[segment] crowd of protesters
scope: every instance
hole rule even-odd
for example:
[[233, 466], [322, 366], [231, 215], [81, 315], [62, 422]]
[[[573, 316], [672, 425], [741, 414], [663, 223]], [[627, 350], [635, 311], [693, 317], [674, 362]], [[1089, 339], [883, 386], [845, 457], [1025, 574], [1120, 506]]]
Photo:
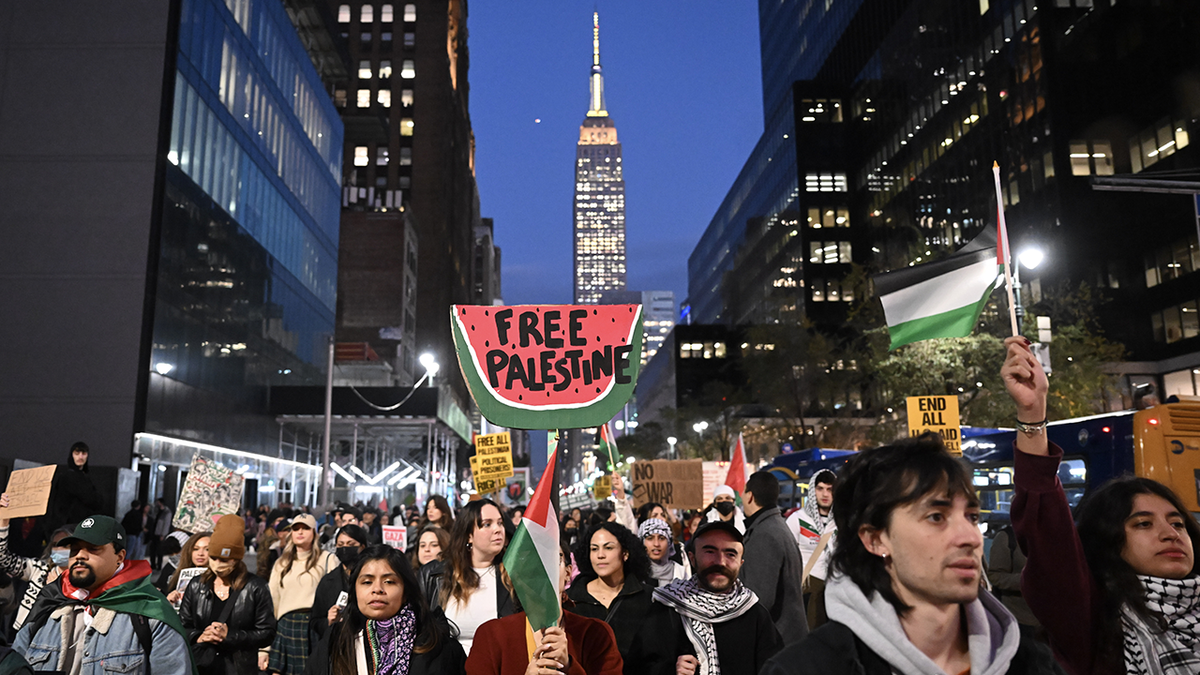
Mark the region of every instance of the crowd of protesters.
[[[855, 453], [839, 471], [812, 475], [804, 505], [786, 514], [779, 506], [779, 483], [769, 472], [752, 473], [742, 490], [719, 486], [706, 509], [681, 513], [652, 502], [635, 509], [616, 480], [612, 502], [561, 513], [557, 572], [564, 615], [556, 627], [533, 631], [503, 560], [524, 509], [477, 498], [455, 510], [442, 496], [387, 512], [341, 504], [322, 517], [287, 507], [222, 517], [207, 532], [170, 532], [170, 506], [134, 503], [121, 521], [96, 513], [83, 444], [70, 450], [67, 504], [57, 504], [48, 515], [40, 552], [20, 549], [32, 531], [0, 520], [0, 570], [22, 590], [3, 615], [9, 647], [0, 647], [0, 675], [38, 671], [86, 673], [345, 675], [441, 674], [500, 675], [789, 675], [794, 673], [883, 675], [1162, 674], [1200, 673], [1200, 582], [1193, 567], [1200, 526], [1172, 490], [1147, 478], [1123, 477], [1095, 489], [1073, 515], [1057, 476], [1062, 450], [1045, 439], [1047, 378], [1023, 338], [1011, 338], [1001, 373], [1018, 415], [1012, 524], [997, 534], [988, 566], [971, 468], [930, 434]], [[382, 544], [382, 525], [406, 527], [406, 550]], [[249, 550], [255, 552], [256, 570], [244, 562]]]

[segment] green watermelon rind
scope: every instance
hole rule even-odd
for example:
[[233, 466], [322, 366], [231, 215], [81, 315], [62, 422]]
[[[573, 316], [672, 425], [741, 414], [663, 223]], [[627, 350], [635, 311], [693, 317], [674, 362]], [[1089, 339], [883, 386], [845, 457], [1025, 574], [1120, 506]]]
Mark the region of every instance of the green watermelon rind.
[[461, 372], [483, 417], [495, 425], [515, 429], [561, 429], [595, 427], [608, 422], [617, 414], [634, 393], [640, 368], [643, 337], [643, 309], [638, 306], [628, 339], [630, 346], [631, 378], [628, 384], [617, 384], [615, 376], [611, 378], [607, 389], [588, 402], [569, 404], [555, 404], [539, 406], [507, 401], [494, 392], [480, 370], [480, 362], [468, 339], [456, 305], [450, 308], [452, 331]]

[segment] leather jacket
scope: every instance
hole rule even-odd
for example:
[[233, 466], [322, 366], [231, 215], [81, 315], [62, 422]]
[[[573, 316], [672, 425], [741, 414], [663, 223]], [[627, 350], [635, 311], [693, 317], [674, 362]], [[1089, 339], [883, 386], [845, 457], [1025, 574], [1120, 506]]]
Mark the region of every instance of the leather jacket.
[[[270, 590], [266, 581], [248, 572], [245, 585], [237, 594], [227, 622], [228, 634], [223, 642], [215, 644], [219, 658], [209, 672], [233, 675], [239, 673], [258, 672], [258, 649], [270, 646], [275, 636], [276, 622]], [[209, 625], [219, 619], [218, 599], [212, 589], [212, 583], [201, 584], [198, 579], [186, 587], [179, 610], [179, 616], [188, 635], [188, 644], [194, 647], [197, 639]]]

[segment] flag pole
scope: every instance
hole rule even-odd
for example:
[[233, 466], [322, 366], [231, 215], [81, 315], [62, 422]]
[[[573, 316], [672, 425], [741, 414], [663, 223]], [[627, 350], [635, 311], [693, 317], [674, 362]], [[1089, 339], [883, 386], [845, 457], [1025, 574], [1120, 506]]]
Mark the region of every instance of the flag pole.
[[997, 161], [993, 162], [993, 172], [996, 191], [998, 219], [998, 233], [997, 242], [1000, 258], [1004, 267], [1005, 283], [1008, 300], [1011, 327], [1013, 336], [1020, 336], [1020, 332], [1017, 318], [1011, 260], [1011, 253], [1009, 249], [1000, 177], [1000, 169]]

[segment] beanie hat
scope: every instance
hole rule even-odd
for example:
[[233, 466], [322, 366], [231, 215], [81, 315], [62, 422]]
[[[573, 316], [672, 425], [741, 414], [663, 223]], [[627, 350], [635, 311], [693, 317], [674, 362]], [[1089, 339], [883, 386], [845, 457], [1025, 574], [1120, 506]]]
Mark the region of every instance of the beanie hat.
[[230, 558], [242, 560], [245, 553], [244, 540], [245, 522], [241, 517], [234, 515], [225, 515], [218, 520], [208, 546], [209, 556], [216, 558]]
[[736, 492], [729, 486], [723, 484], [718, 486], [714, 489], [713, 498], [724, 495], [734, 498], [736, 498]]

